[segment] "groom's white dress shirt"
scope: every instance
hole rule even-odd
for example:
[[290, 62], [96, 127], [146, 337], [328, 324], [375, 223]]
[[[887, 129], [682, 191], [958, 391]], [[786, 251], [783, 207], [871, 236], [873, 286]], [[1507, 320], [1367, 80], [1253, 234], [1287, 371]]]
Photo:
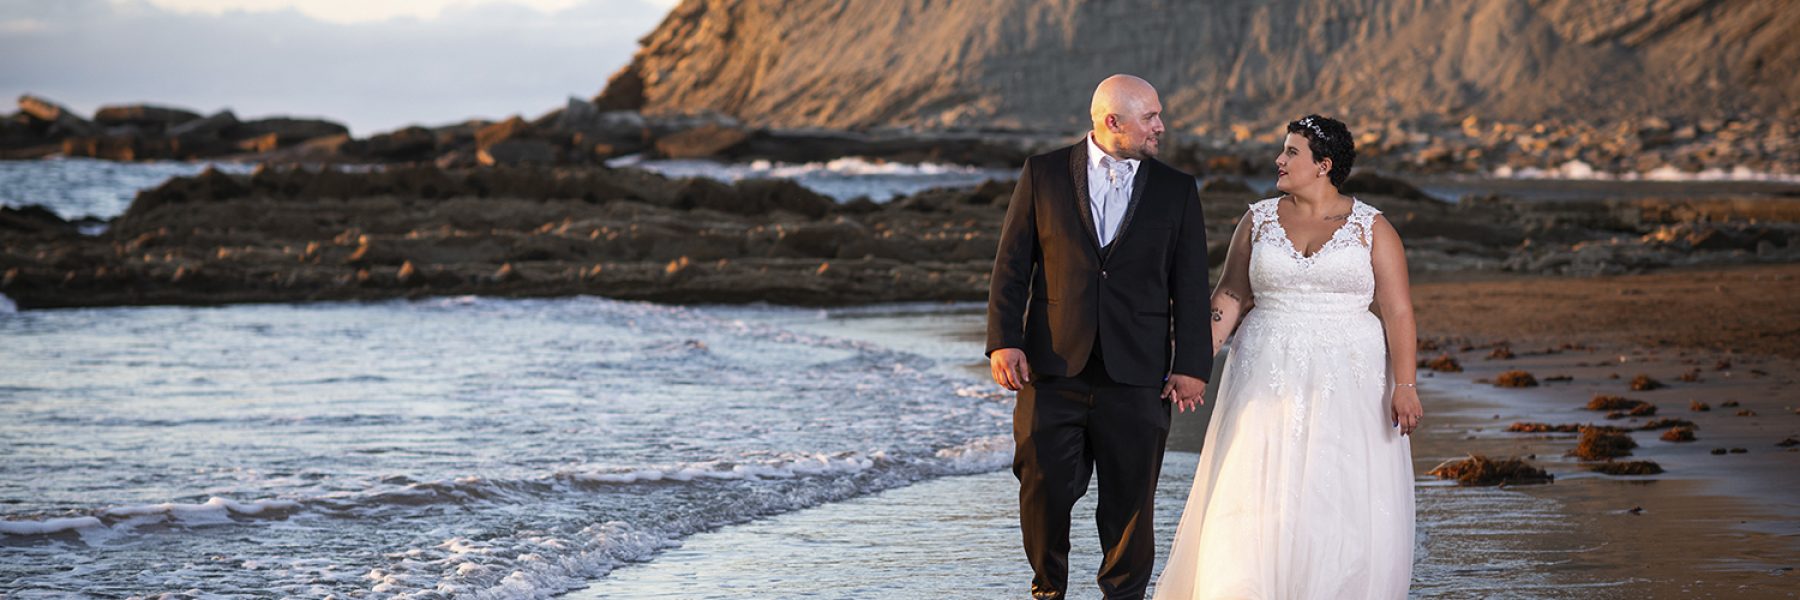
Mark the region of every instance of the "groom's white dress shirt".
[[1099, 147], [1091, 132], [1086, 138], [1088, 154], [1088, 183], [1092, 212], [1098, 238], [1102, 247], [1111, 243], [1117, 234], [1132, 193], [1132, 183], [1140, 162], [1135, 159], [1114, 159]]

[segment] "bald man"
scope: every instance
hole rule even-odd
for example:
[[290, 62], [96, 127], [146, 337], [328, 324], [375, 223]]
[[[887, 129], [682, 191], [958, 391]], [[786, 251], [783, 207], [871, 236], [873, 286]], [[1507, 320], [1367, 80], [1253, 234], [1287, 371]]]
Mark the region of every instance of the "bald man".
[[1096, 518], [1105, 556], [1096, 579], [1106, 598], [1141, 599], [1151, 576], [1154, 558], [1154, 497], [1173, 407], [1190, 408], [1199, 403], [1212, 367], [1205, 231], [1195, 178], [1156, 160], [1163, 126], [1159, 96], [1149, 83], [1130, 75], [1114, 75], [1097, 86], [1091, 106], [1092, 131], [1079, 143], [1027, 159], [1005, 216], [991, 280], [986, 348], [995, 381], [1016, 392], [1014, 472], [1020, 482], [1020, 511], [1024, 548], [1035, 575], [1030, 588], [1034, 598], [1062, 598], [1067, 590], [1070, 512], [1097, 473], [1100, 493]]

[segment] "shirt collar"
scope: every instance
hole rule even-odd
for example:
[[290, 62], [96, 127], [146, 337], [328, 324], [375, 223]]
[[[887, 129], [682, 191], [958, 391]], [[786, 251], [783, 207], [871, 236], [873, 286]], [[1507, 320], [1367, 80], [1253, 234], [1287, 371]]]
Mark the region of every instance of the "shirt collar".
[[[1088, 160], [1090, 169], [1102, 169], [1101, 162], [1102, 157], [1108, 157], [1104, 150], [1100, 148], [1095, 140], [1092, 131], [1084, 137], [1088, 148]], [[1114, 159], [1127, 165], [1129, 170], [1134, 173], [1138, 166], [1139, 161], [1136, 159]]]

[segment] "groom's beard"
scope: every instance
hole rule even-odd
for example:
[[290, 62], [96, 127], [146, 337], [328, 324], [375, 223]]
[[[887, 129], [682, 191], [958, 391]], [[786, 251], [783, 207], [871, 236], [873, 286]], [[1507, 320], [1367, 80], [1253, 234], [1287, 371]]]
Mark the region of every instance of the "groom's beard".
[[1144, 139], [1134, 151], [1137, 156], [1131, 157], [1140, 160], [1156, 158], [1160, 145], [1160, 136], [1152, 136]]

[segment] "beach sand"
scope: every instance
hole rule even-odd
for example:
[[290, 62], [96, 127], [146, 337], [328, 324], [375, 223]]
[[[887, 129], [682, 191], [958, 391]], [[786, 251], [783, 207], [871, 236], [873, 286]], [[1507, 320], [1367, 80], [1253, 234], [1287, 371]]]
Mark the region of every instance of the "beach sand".
[[[1800, 448], [1776, 445], [1800, 433], [1800, 392], [1794, 386], [1797, 342], [1792, 335], [1800, 310], [1793, 302], [1800, 266], [1774, 266], [1584, 279], [1518, 278], [1424, 282], [1414, 287], [1422, 336], [1444, 349], [1419, 353], [1422, 359], [1448, 352], [1459, 359], [1463, 373], [1420, 372], [1428, 420], [1413, 442], [1419, 512], [1413, 596], [1442, 598], [1800, 598]], [[1007, 471], [937, 480], [694, 536], [647, 564], [623, 568], [572, 597], [906, 597], [983, 598], [1022, 596], [1030, 576], [1016, 537], [1016, 483]], [[1637, 427], [1654, 418], [1682, 418], [1695, 423], [1696, 442], [1663, 442], [1657, 430], [1631, 433], [1638, 446], [1625, 460], [1653, 460], [1667, 471], [1655, 476], [1613, 476], [1596, 473], [1568, 453], [1577, 435], [1505, 432], [1511, 422], [1590, 423]], [[1177, 414], [1161, 488], [1157, 521], [1159, 552], [1165, 556], [1189, 488], [1209, 411]], [[1551, 484], [1461, 488], [1424, 474], [1438, 463], [1470, 454], [1522, 457], [1557, 476]], [[1090, 577], [1098, 562], [1090, 493], [1076, 512], [1071, 576], [1072, 598], [1099, 597]], [[1612, 419], [1583, 407], [1593, 395], [1605, 393], [1646, 401], [1658, 407], [1652, 417]], [[1542, 385], [1502, 389], [1486, 383], [1502, 371], [1528, 370]], [[1659, 390], [1632, 391], [1629, 382], [1640, 373], [1667, 385]], [[938, 332], [964, 342], [977, 342], [981, 331], [974, 328]], [[1488, 359], [1496, 342], [1506, 342], [1514, 357]], [[978, 355], [962, 368], [986, 376]], [[1694, 399], [1711, 404], [1706, 413], [1688, 410]]]

